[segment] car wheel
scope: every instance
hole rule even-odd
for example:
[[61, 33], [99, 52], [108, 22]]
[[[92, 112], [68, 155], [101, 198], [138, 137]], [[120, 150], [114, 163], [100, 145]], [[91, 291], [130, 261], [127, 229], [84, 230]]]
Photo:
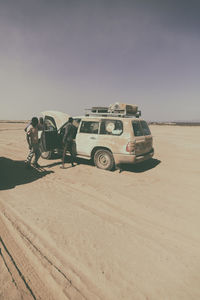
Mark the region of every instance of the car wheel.
[[45, 152], [41, 152], [41, 157], [44, 159], [50, 159], [52, 156], [52, 151], [47, 151]]
[[112, 170], [114, 168], [115, 162], [114, 164], [114, 159], [112, 153], [109, 151], [104, 149], [100, 149], [95, 152], [94, 158], [94, 162], [96, 166], [97, 167], [101, 169], [108, 170]]

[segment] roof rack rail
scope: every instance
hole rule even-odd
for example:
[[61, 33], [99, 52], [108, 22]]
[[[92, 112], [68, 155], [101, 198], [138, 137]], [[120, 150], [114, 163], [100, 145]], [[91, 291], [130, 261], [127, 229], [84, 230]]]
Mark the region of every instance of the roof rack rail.
[[139, 110], [135, 113], [127, 113], [126, 110], [120, 110], [117, 109], [111, 112], [108, 107], [92, 107], [94, 108], [86, 109], [85, 110], [85, 116], [94, 116], [111, 117], [122, 117], [127, 118], [134, 117], [139, 118], [141, 115], [141, 111]]

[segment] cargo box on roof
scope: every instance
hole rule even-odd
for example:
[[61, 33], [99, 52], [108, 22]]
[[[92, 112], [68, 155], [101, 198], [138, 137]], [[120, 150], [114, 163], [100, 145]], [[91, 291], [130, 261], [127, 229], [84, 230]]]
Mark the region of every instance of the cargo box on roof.
[[118, 113], [124, 113], [126, 115], [136, 115], [138, 111], [138, 106], [136, 105], [121, 103], [114, 103], [116, 104], [111, 104], [109, 107], [109, 112]]

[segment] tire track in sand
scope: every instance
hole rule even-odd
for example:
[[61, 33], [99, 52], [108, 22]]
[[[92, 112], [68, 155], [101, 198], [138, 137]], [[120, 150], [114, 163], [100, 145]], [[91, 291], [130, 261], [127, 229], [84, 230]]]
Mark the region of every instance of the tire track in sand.
[[11, 276], [12, 280], [20, 295], [20, 299], [53, 299], [50, 294], [45, 288], [41, 280], [34, 269], [31, 265], [22, 249], [21, 249], [12, 236], [5, 223], [3, 220], [2, 215], [0, 215], [0, 222], [1, 234], [0, 238], [1, 256], [6, 267]]
[[[36, 237], [37, 233], [35, 234], [33, 229], [26, 224], [16, 216], [13, 214], [15, 214], [9, 206], [5, 206], [0, 202], [0, 211], [2, 212], [2, 216], [0, 213], [0, 222], [4, 217], [20, 236], [23, 240], [23, 242], [34, 257], [38, 260], [37, 264], [41, 269], [45, 268], [46, 276], [51, 277], [45, 282], [47, 291], [49, 286], [53, 281], [57, 288], [58, 293], [58, 289], [62, 292], [60, 298], [57, 293], [55, 297], [51, 296], [46, 296], [38, 294], [35, 295], [35, 289], [32, 288], [32, 283], [30, 287], [32, 290], [33, 295], [31, 299], [74, 299], [80, 300], [95, 299], [104, 299], [104, 297], [98, 289], [82, 274], [77, 272], [70, 263], [65, 263], [69, 269], [67, 271], [70, 275], [66, 275], [66, 268], [61, 268], [62, 264], [59, 255], [59, 253], [55, 253], [55, 250], [38, 236]], [[26, 276], [25, 276], [21, 270], [21, 266], [23, 263], [19, 256], [19, 261], [17, 265], [20, 265], [19, 270], [19, 274], [21, 271], [22, 277], [30, 276], [29, 272], [26, 272]], [[40, 277], [41, 270], [37, 269], [36, 276]], [[36, 292], [44, 290], [44, 288], [38, 287]], [[15, 253], [15, 248], [12, 243], [12, 249]], [[30, 278], [25, 282], [33, 282]], [[19, 290], [22, 291], [22, 286], [18, 286]], [[11, 276], [17, 281], [15, 275]], [[39, 244], [35, 241], [39, 239]], [[33, 287], [37, 286], [36, 282]], [[78, 281], [78, 285], [74, 283]], [[2, 231], [5, 232], [6, 228]], [[53, 254], [50, 252], [53, 250]], [[8, 236], [8, 233], [5, 235]], [[27, 264], [30, 265], [30, 262]], [[72, 279], [69, 277], [72, 276]], [[1, 222], [0, 227], [1, 229]]]
[[[11, 270], [9, 267], [7, 262], [6, 261], [6, 255], [10, 260], [10, 261], [13, 265], [22, 281], [23, 281], [27, 290], [30, 294], [31, 297], [36, 300], [36, 297], [34, 293], [26, 280], [24, 276], [17, 265], [13, 257], [9, 251], [7, 247], [1, 237], [0, 238], [0, 244], [2, 248], [0, 248], [0, 254], [6, 267], [12, 278], [12, 280], [17, 289], [18, 287], [18, 286], [15, 280]], [[5, 254], [2, 253], [5, 251]]]
[[[40, 261], [37, 261], [37, 265], [32, 264], [32, 260], [30, 260], [30, 253], [27, 253], [32, 249], [26, 247], [22, 241], [19, 244], [19, 235], [17, 241], [12, 237], [15, 236], [16, 238], [16, 232], [13, 234], [10, 229], [13, 224], [9, 224], [5, 219], [4, 215], [0, 214], [0, 226], [1, 230], [0, 241], [0, 255], [6, 268], [9, 273], [14, 284], [20, 295], [19, 299], [32, 300], [42, 299], [46, 300], [61, 299], [86, 299], [76, 287], [72, 287], [71, 280], [67, 278], [63, 272], [58, 268], [44, 255], [37, 248], [27, 237], [27, 240], [40, 254], [42, 258], [58, 272], [68, 281], [67, 287], [63, 294], [63, 286], [59, 286], [58, 282], [55, 281], [54, 278], [50, 278], [51, 274], [47, 271], [48, 267], [47, 265], [44, 271], [44, 264], [41, 264]], [[66, 289], [70, 287], [73, 289], [72, 293], [68, 293]], [[38, 259], [39, 258], [35, 256], [33, 260]], [[45, 275], [45, 280], [42, 275], [42, 274]], [[2, 213], [2, 207], [0, 204], [1, 210]], [[6, 219], [10, 222], [12, 220]]]

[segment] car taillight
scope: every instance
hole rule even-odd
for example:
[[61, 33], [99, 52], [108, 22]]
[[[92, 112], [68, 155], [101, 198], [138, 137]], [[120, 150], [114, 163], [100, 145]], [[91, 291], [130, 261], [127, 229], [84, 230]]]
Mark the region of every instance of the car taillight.
[[134, 142], [128, 142], [128, 144], [126, 146], [126, 151], [130, 153], [134, 151], [135, 146]]

